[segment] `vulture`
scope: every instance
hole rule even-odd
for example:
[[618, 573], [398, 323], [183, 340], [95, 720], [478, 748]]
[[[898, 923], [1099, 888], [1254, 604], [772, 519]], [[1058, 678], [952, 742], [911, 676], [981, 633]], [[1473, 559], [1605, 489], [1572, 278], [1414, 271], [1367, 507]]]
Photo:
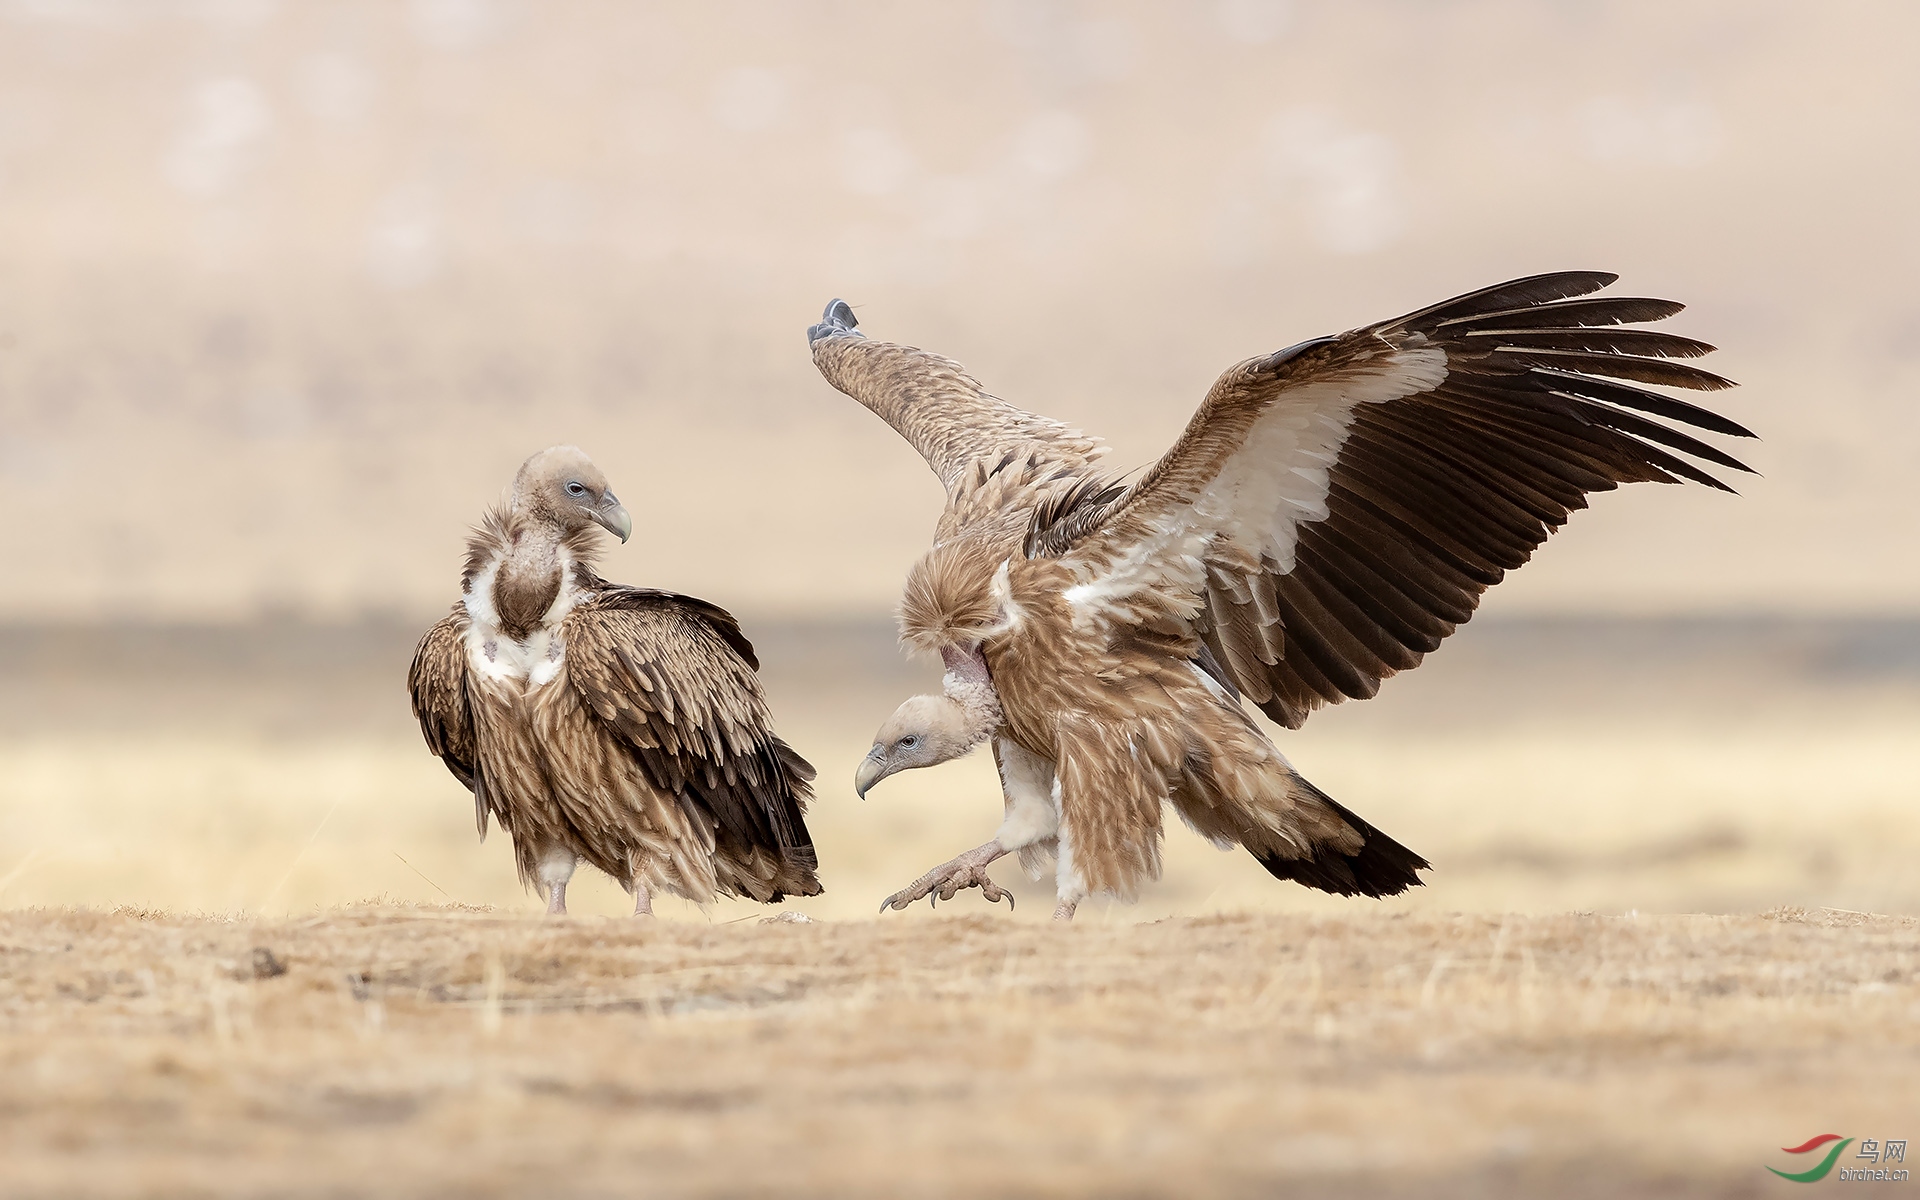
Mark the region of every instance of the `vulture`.
[[931, 766], [991, 743], [1003, 785], [1006, 815], [995, 836], [886, 899], [881, 910], [978, 886], [989, 901], [1012, 898], [987, 877], [987, 864], [1015, 851], [1036, 879], [1053, 861], [1059, 920], [1090, 894], [1129, 899], [1159, 872], [1164, 807], [1220, 847], [1244, 846], [1274, 877], [1340, 895], [1391, 896], [1419, 883], [1429, 863], [1305, 780], [1279, 752], [1245, 705], [1292, 729], [1319, 706], [1374, 696], [1382, 680], [1415, 666], [1473, 614], [1480, 598], [1596, 493], [1630, 482], [1693, 482], [1732, 491], [1695, 461], [1746, 472], [1744, 464], [1681, 427], [1751, 438], [1747, 428], [1647, 385], [1712, 391], [1733, 385], [1686, 362], [1714, 349], [1693, 339], [1631, 326], [1679, 313], [1678, 302], [1598, 295], [1617, 275], [1566, 271], [1500, 283], [1394, 319], [1248, 359], [1221, 375], [1171, 449], [1131, 482], [1100, 470], [1100, 441], [992, 396], [955, 362], [917, 348], [866, 339], [848, 305], [836, 299], [807, 333], [814, 362], [828, 383], [881, 416], [927, 460], [947, 491], [931, 550], [910, 569], [899, 611], [903, 643], [944, 660], [943, 694], [910, 698], [883, 725], [855, 777], [859, 795], [899, 770]]
[[491, 814], [512, 837], [520, 879], [544, 891], [550, 913], [564, 914], [566, 886], [581, 861], [607, 873], [632, 892], [637, 916], [651, 914], [651, 894], [661, 890], [703, 903], [723, 894], [767, 902], [820, 893], [816, 854], [803, 819], [814, 769], [773, 732], [753, 647], [727, 610], [687, 595], [610, 583], [592, 570], [600, 529], [627, 541], [633, 520], [587, 455], [562, 445], [536, 453], [521, 466], [504, 505], [488, 513], [469, 538], [460, 601], [420, 641], [408, 676], [413, 708], [428, 747], [472, 793], [477, 831], [484, 841]]

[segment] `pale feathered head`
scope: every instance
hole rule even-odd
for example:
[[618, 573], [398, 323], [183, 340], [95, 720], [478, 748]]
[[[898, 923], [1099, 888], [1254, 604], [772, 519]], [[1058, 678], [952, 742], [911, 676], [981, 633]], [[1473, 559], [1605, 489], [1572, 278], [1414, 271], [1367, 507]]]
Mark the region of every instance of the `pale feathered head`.
[[876, 733], [874, 744], [856, 772], [856, 792], [862, 798], [879, 781], [900, 771], [931, 766], [963, 756], [990, 738], [1002, 722], [1002, 709], [985, 661], [978, 651], [949, 650], [942, 653], [947, 666], [943, 695], [917, 695], [903, 702]]
[[564, 445], [547, 448], [528, 458], [517, 473], [508, 507], [512, 516], [555, 524], [566, 536], [581, 533], [592, 523], [606, 529], [625, 543], [632, 533], [632, 519], [594, 463], [577, 447]]
[[917, 695], [906, 700], [877, 731], [874, 744], [856, 772], [855, 789], [860, 799], [882, 779], [901, 771], [931, 766], [962, 756], [979, 743], [975, 731], [963, 707], [945, 695]]

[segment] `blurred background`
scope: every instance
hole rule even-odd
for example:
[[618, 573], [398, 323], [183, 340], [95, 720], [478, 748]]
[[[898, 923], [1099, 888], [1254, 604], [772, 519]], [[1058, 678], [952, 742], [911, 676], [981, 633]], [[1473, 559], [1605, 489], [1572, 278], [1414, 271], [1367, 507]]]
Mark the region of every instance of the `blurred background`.
[[[1427, 889], [1394, 905], [1489, 909], [1919, 908], [1920, 559], [1907, 490], [1920, 472], [1920, 238], [1910, 199], [1920, 184], [1920, 12], [1907, 5], [1220, 2], [865, 5], [797, 0], [669, 5], [511, 0], [0, 0], [0, 747], [0, 901], [279, 911], [376, 895], [528, 908], [501, 839], [474, 847], [466, 795], [419, 745], [402, 687], [413, 638], [455, 598], [464, 532], [533, 449], [573, 441], [603, 465], [639, 527], [602, 565], [611, 578], [700, 593], [739, 612], [762, 649], [783, 732], [823, 770], [814, 821], [829, 893], [805, 908], [850, 917], [995, 826], [999, 794], [986, 759], [899, 778], [856, 803], [849, 777], [879, 719], [937, 672], [895, 652], [888, 609], [941, 504], [931, 473], [887, 428], [817, 378], [802, 333], [831, 296], [852, 300], [870, 332], [955, 356], [999, 394], [1106, 435], [1120, 467], [1156, 457], [1219, 371], [1239, 359], [1525, 273], [1581, 267], [1621, 272], [1620, 290], [1688, 301], [1672, 328], [1723, 347], [1706, 365], [1744, 384], [1715, 405], [1761, 433], [1739, 496], [1647, 485], [1597, 499], [1420, 671], [1277, 740], [1315, 782], [1437, 863]], [[1117, 921], [1220, 908], [1334, 906], [1171, 829], [1168, 879]], [[617, 888], [582, 882], [577, 909], [620, 912]]]

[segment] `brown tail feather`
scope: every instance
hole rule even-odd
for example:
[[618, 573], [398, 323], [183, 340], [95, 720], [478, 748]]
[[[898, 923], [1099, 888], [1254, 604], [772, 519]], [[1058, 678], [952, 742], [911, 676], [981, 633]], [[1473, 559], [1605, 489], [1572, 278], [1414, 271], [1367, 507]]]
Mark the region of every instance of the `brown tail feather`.
[[1397, 894], [1424, 883], [1415, 872], [1431, 867], [1426, 860], [1379, 831], [1296, 774], [1295, 781], [1302, 790], [1326, 805], [1364, 839], [1361, 849], [1349, 855], [1327, 844], [1313, 844], [1311, 858], [1285, 858], [1273, 853], [1256, 854], [1256, 858], [1273, 876], [1337, 895], [1361, 895], [1378, 898]]

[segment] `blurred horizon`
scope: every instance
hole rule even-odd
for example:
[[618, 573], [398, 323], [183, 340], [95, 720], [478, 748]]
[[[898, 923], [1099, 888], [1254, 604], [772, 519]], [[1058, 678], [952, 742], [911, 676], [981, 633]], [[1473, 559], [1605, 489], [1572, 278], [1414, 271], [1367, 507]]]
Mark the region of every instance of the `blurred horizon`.
[[1744, 385], [1708, 401], [1763, 437], [1725, 446], [1761, 473], [1728, 479], [1743, 495], [1645, 486], [1603, 496], [1487, 600], [1500, 614], [1920, 614], [1920, 578], [1903, 489], [1920, 473], [1920, 304], [1903, 285], [1920, 253], [1910, 213], [1920, 11], [1901, 5], [1451, 3], [978, 3], [857, 9], [823, 0], [681, 6], [474, 0], [297, 4], [273, 0], [13, 0], [0, 4], [0, 507], [12, 514], [0, 622], [151, 623], [435, 614], [454, 599], [464, 533], [532, 450], [563, 441], [587, 448], [634, 511], [640, 530], [602, 564], [608, 577], [696, 593], [756, 617], [884, 614], [938, 514], [939, 488], [909, 447], [815, 375], [801, 333], [833, 295], [854, 301], [869, 332], [954, 356], [996, 393], [1109, 438], [1115, 469], [1147, 463], [1171, 441], [1216, 373], [1242, 358], [1519, 275], [1574, 267], [1620, 271], [1619, 293], [1670, 296], [1692, 307], [1666, 326], [1723, 347], [1704, 364]]
[[[1263, 723], [1286, 757], [1318, 786], [1434, 863], [1425, 886], [1380, 904], [1388, 911], [1757, 911], [1782, 904], [1911, 913], [1920, 902], [1909, 742], [1920, 712], [1920, 619], [1539, 617], [1478, 620], [1371, 700], [1327, 708], [1294, 732]], [[0, 884], [5, 905], [121, 905], [241, 914], [302, 911], [380, 896], [391, 902], [487, 904], [506, 912], [536, 913], [542, 905], [516, 882], [506, 836], [475, 843], [470, 797], [421, 743], [403, 682], [417, 629], [403, 620], [323, 625], [286, 620], [184, 627], [0, 625]], [[793, 905], [821, 920], [869, 919], [879, 898], [993, 831], [1002, 804], [990, 754], [903, 775], [859, 801], [850, 783], [875, 727], [905, 695], [937, 687], [938, 665], [904, 659], [884, 618], [749, 619], [778, 732], [820, 769], [809, 814], [826, 894]], [[1220, 853], [1167, 814], [1165, 874], [1133, 905], [1098, 903], [1087, 919], [1108, 922], [1230, 911], [1352, 912], [1376, 907], [1274, 881], [1245, 853]], [[570, 896], [580, 914], [619, 916], [629, 902], [605, 876], [583, 870]], [[1016, 920], [1046, 919], [1052, 883], [1031, 883], [1009, 862], [994, 877], [1021, 897]], [[666, 899], [666, 919], [717, 922], [765, 912], [747, 901], [706, 907]], [[970, 893], [959, 911], [987, 909]]]

